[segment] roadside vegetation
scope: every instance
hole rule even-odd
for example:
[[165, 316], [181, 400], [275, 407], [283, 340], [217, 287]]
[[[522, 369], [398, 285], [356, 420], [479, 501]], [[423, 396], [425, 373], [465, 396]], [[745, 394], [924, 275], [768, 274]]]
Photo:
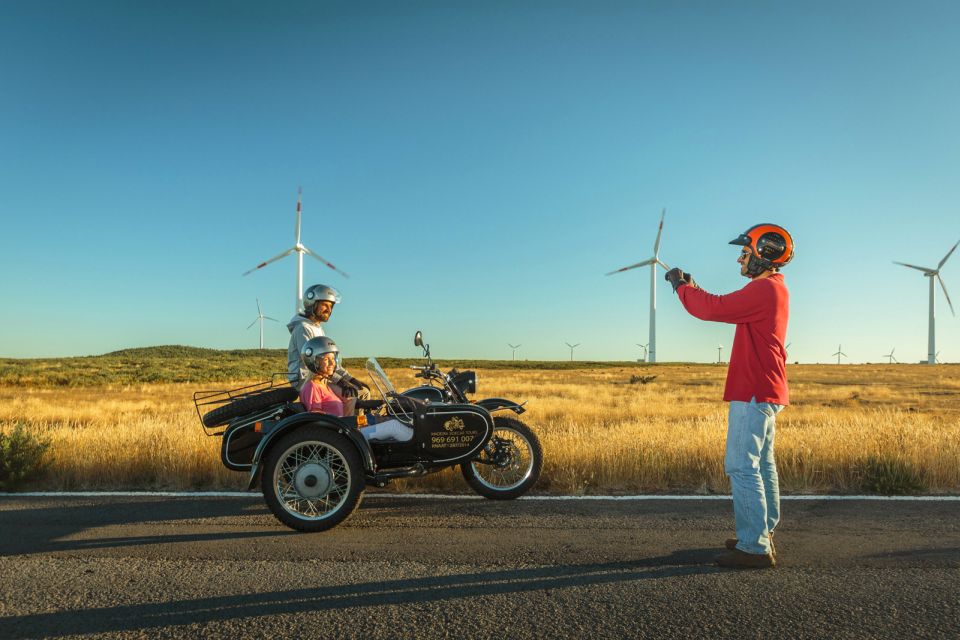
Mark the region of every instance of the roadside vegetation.
[[[264, 379], [263, 372], [283, 371], [286, 352], [235, 351], [206, 354], [187, 363], [181, 347], [167, 353], [128, 351], [91, 358], [0, 362], [0, 432], [11, 435], [18, 425], [37, 442], [50, 444], [42, 452], [44, 472], [20, 487], [34, 489], [244, 489], [247, 476], [221, 468], [219, 457], [220, 438], [204, 436], [191, 396], [198, 389], [228, 388]], [[560, 494], [657, 493], [729, 493], [722, 465], [727, 406], [721, 399], [726, 367], [715, 365], [549, 363], [557, 368], [536, 367], [532, 362], [454, 362], [459, 368], [476, 367], [480, 396], [499, 396], [529, 401], [523, 419], [537, 430], [545, 449], [545, 468], [536, 492]], [[777, 455], [784, 493], [960, 493], [960, 370], [949, 365], [790, 365], [792, 405], [778, 416]], [[449, 471], [390, 486], [400, 491], [467, 492], [458, 471]], [[384, 359], [383, 363], [399, 389], [414, 385], [413, 372], [401, 361]], [[140, 362], [142, 372], [155, 371], [158, 378], [133, 374]], [[354, 371], [363, 375], [360, 362], [349, 362]]]

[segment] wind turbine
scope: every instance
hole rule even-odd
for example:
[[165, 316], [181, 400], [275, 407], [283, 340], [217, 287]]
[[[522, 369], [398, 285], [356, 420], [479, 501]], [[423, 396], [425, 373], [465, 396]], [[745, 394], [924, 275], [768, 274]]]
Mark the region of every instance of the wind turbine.
[[669, 271], [668, 266], [659, 259], [659, 250], [665, 213], [665, 207], [662, 212], [654, 247], [654, 256], [638, 263], [604, 274], [608, 276], [644, 266], [650, 265], [650, 306], [648, 362], [656, 362], [656, 269], [657, 265]]
[[899, 365], [899, 361], [895, 358], [893, 354], [895, 350], [895, 348], [891, 350], [890, 354], [885, 355], [882, 357], [887, 357], [888, 359], [888, 364], [892, 364], [893, 362], [897, 362]]
[[955, 315], [950, 298], [939, 271], [960, 243], [960, 240], [947, 253], [935, 269], [922, 267], [895, 261], [893, 262], [897, 264], [924, 272], [924, 276], [930, 278], [929, 287], [929, 308], [928, 331], [928, 351], [927, 364], [934, 364], [936, 360], [935, 339], [935, 314], [934, 279], [939, 280], [941, 287], [946, 298], [952, 314]]
[[723, 347], [723, 345], [718, 345], [718, 364], [722, 364], [721, 353], [721, 351]]
[[845, 357], [849, 357], [844, 353], [842, 351], [842, 346], [838, 344], [838, 350], [835, 354], [831, 354], [837, 356], [837, 363], [839, 366], [841, 356]]
[[572, 345], [569, 343], [565, 342], [565, 343], [570, 349], [570, 357], [571, 363], [573, 360], [573, 351], [575, 347], [580, 346], [581, 343], [577, 343]]
[[301, 243], [301, 209], [302, 189], [298, 189], [298, 197], [296, 211], [295, 242], [293, 247], [245, 272], [241, 275], [245, 276], [293, 253], [297, 253], [297, 275], [296, 292], [295, 313], [299, 313], [302, 308], [303, 282], [303, 254], [309, 255], [345, 277], [350, 277], [324, 258], [315, 253]]
[[637, 347], [638, 347], [644, 350], [643, 362], [647, 360], [648, 352], [648, 346], [645, 344], [635, 343]]
[[515, 351], [523, 345], [519, 344], [515, 345], [508, 343], [508, 345], [512, 350], [512, 360], [515, 360]]
[[261, 350], [264, 348], [263, 329], [263, 320], [270, 320], [275, 322], [279, 322], [279, 321], [271, 317], [264, 316], [258, 299], [257, 300], [258, 316], [249, 326], [248, 324], [247, 330], [259, 321], [260, 325], [260, 338], [259, 347]]
[[937, 351], [935, 355], [935, 363], [938, 364], [942, 364], [940, 360], [939, 359], [939, 351]]

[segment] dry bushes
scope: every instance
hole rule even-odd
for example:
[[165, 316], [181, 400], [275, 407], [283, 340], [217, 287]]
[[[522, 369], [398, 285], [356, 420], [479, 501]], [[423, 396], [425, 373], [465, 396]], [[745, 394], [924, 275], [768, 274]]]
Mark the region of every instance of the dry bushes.
[[[721, 399], [725, 369], [714, 365], [659, 365], [655, 366], [573, 370], [479, 370], [479, 397], [499, 396], [528, 401], [523, 419], [539, 433], [547, 457], [538, 490], [553, 493], [729, 492], [722, 465], [727, 408]], [[915, 492], [960, 492], [960, 381], [950, 366], [799, 366], [789, 368], [793, 404], [778, 416], [777, 456], [784, 493], [842, 492], [910, 493]], [[51, 441], [49, 473], [35, 487], [66, 489], [242, 489], [247, 476], [225, 470], [219, 462], [220, 439], [205, 437], [190, 399], [197, 384], [144, 384], [73, 389], [0, 388], [0, 429], [8, 431], [19, 421]], [[452, 470], [395, 485], [406, 491], [467, 491], [458, 471]], [[399, 389], [414, 385], [412, 372], [403, 368], [389, 371]], [[631, 376], [655, 373], [658, 377], [646, 384], [630, 384]]]

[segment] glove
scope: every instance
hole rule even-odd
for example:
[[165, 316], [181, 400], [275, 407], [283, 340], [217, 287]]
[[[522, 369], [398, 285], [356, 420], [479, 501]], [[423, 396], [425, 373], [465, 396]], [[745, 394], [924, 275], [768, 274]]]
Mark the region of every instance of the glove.
[[341, 381], [339, 384], [341, 391], [341, 396], [344, 398], [357, 398], [358, 394], [358, 390], [354, 387], [348, 384], [345, 384]]
[[362, 388], [369, 391], [370, 387], [363, 382], [355, 378], [342, 368], [337, 368], [331, 377], [331, 381], [345, 388], [349, 385], [358, 391]]
[[666, 272], [665, 279], [672, 285], [674, 293], [683, 284], [687, 284], [695, 287], [696, 285], [691, 274], [685, 272], [678, 268], [673, 268]]

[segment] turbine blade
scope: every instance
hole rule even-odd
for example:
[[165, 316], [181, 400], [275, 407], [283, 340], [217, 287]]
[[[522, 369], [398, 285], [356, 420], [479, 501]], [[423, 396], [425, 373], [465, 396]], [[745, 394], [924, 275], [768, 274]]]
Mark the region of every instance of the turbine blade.
[[255, 267], [243, 273], [242, 275], [245, 276], [278, 260], [294, 252], [296, 249], [292, 248], [266, 261], [261, 263]]
[[278, 322], [280, 321], [276, 319], [271, 317], [263, 316], [264, 319], [269, 320], [276, 322]]
[[298, 197], [296, 209], [296, 225], [295, 232], [296, 244], [300, 244], [301, 238], [301, 226], [302, 204], [302, 187], [298, 187]]
[[926, 273], [931, 273], [935, 271], [934, 269], [926, 268], [901, 262], [893, 261], [895, 265], [896, 264], [922, 271]]
[[255, 325], [258, 319], [259, 321], [259, 318], [256, 318], [249, 326], [248, 324], [247, 330]]
[[659, 249], [660, 245], [663, 226], [665, 214], [665, 207], [662, 212], [657, 235], [654, 248], [654, 255], [658, 256]]
[[341, 270], [331, 263], [324, 258], [315, 253], [308, 248], [307, 247], [303, 247], [305, 253], [316, 259], [335, 271], [339, 273], [345, 277], [349, 278], [349, 275]]
[[669, 271], [670, 267], [665, 263], [657, 259], [656, 262], [658, 265], [662, 267], [665, 271]]
[[945, 296], [950, 307], [951, 311], [954, 316], [956, 315], [953, 308], [952, 303], [942, 278], [938, 273], [936, 277], [939, 282]]
[[626, 271], [636, 268], [648, 265], [655, 262], [657, 258], [651, 258], [635, 264], [628, 266], [606, 273], [607, 276]]
[[256, 300], [257, 301], [258, 315], [258, 316], [262, 316], [262, 310], [259, 301], [258, 297]]
[[960, 243], [959, 240], [949, 251], [943, 259], [939, 263], [937, 268], [939, 272], [939, 270], [944, 264]]

